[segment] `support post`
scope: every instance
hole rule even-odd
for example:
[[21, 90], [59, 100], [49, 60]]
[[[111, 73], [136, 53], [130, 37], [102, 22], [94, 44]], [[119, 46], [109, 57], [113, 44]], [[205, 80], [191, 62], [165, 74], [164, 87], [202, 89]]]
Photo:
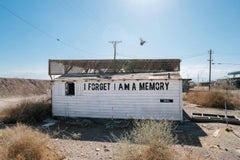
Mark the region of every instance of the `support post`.
[[212, 71], [211, 70], [212, 60], [213, 62], [212, 57], [212, 49], [210, 49], [209, 54], [210, 57], [209, 62], [209, 92], [211, 89], [211, 73]]
[[110, 41], [108, 42], [113, 44], [114, 52], [114, 58], [113, 62], [114, 68], [114, 72], [116, 72], [116, 48], [117, 44], [123, 42], [121, 41]]

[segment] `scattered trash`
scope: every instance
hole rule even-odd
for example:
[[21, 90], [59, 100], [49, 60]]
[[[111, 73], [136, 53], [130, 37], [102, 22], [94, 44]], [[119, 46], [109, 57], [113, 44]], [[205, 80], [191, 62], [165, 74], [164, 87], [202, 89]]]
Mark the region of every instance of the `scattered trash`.
[[213, 135], [215, 138], [219, 135], [220, 129], [217, 129], [213, 134]]
[[220, 146], [221, 145], [213, 145], [215, 146], [211, 146], [210, 148], [221, 149]]
[[42, 125], [42, 127], [49, 127], [55, 125], [57, 121], [53, 119], [49, 118], [42, 121], [47, 124]]

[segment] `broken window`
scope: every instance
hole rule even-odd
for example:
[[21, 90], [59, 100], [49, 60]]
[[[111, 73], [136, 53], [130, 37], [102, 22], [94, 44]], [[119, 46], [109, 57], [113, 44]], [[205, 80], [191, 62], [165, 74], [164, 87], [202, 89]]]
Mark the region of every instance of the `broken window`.
[[74, 96], [75, 94], [75, 84], [72, 82], [66, 82], [65, 87], [65, 92], [66, 96]]

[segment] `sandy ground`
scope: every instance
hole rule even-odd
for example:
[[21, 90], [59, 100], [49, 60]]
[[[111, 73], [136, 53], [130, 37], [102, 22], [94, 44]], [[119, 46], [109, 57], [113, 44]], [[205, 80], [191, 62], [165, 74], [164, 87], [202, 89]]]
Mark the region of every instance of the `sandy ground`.
[[23, 101], [34, 101], [46, 99], [49, 96], [45, 95], [39, 95], [41, 96], [37, 96], [23, 97], [18, 97], [4, 98], [0, 98], [0, 110], [6, 107], [17, 105], [19, 103]]
[[[118, 135], [118, 136], [128, 130], [128, 128], [115, 127], [109, 127], [109, 121], [111, 124], [111, 120], [105, 121], [100, 121], [87, 120], [87, 125], [80, 122], [76, 122], [62, 121], [63, 120], [57, 122], [54, 126], [42, 129], [51, 135], [52, 135], [52, 141], [54, 145], [61, 153], [65, 157], [64, 160], [99, 160], [118, 159], [118, 143], [111, 138], [111, 134]], [[229, 125], [228, 128], [232, 130], [229, 132], [226, 131], [226, 124], [220, 123], [197, 123], [189, 121], [189, 119], [185, 118], [183, 123], [178, 124], [178, 125], [174, 131], [178, 138], [178, 143], [173, 147], [183, 155], [192, 155], [197, 159], [222, 160], [240, 160], [240, 125]], [[225, 110], [218, 109], [200, 108], [195, 105], [184, 103], [184, 110], [190, 117], [192, 112], [198, 112], [220, 114], [224, 114]], [[0, 99], [0, 108], [16, 104], [23, 100], [35, 100], [37, 97], [31, 97], [27, 98], [16, 98]], [[228, 110], [228, 114], [240, 117], [240, 110]]]
[[[209, 123], [207, 124], [198, 124], [194, 127], [190, 126], [189, 128], [187, 123], [186, 126], [180, 126], [180, 127], [187, 127], [188, 129], [188, 131], [180, 129], [177, 131], [182, 133], [176, 135], [181, 136], [180, 142], [173, 148], [185, 156], [191, 155], [197, 159], [222, 160], [240, 160], [240, 133], [239, 126], [230, 125], [234, 132], [229, 132], [225, 131], [225, 124], [221, 124]], [[56, 138], [52, 138], [53, 142], [55, 146], [59, 149], [65, 158], [65, 160], [76, 160], [81, 159], [85, 160], [118, 159], [118, 143], [114, 142], [93, 140], [79, 140]], [[203, 136], [199, 134], [203, 132]], [[187, 131], [189, 133], [183, 133]], [[97, 134], [96, 132], [91, 134]]]
[[[183, 155], [187, 156], [192, 155], [195, 159], [224, 160], [240, 160], [240, 125], [227, 125], [223, 123], [198, 123], [192, 122], [187, 119], [182, 123], [178, 124], [178, 127], [173, 131], [178, 138], [178, 144], [175, 145], [174, 148]], [[65, 138], [52, 138], [54, 144], [55, 144], [65, 157], [66, 160], [75, 160], [79, 159], [88, 160], [97, 160], [118, 159], [118, 143], [112, 141], [110, 132], [116, 135], [119, 135], [127, 130], [124, 129], [106, 129], [106, 123], [100, 123], [93, 122], [90, 126], [84, 127], [78, 124], [72, 125], [64, 124], [60, 122], [53, 128], [56, 132], [56, 128], [60, 130], [65, 132]], [[184, 111], [190, 115], [193, 112], [198, 112], [220, 114], [225, 114], [224, 110], [216, 109], [212, 109], [200, 108], [195, 105], [185, 103], [184, 107]], [[237, 114], [239, 117], [240, 110], [229, 110], [228, 113], [236, 116]], [[73, 138], [70, 136], [68, 136], [72, 134], [79, 135], [79, 138]], [[232, 130], [230, 132], [226, 131], [226, 127]]]

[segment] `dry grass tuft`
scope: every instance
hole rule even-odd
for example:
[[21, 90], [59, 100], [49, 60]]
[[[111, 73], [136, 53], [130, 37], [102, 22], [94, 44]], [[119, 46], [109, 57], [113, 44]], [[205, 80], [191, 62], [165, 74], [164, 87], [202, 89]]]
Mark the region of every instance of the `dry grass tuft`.
[[169, 160], [174, 159], [173, 149], [170, 147], [176, 142], [176, 138], [174, 136], [171, 131], [172, 125], [172, 123], [168, 121], [158, 121], [148, 120], [146, 121], [142, 121], [135, 123], [135, 125], [133, 129], [130, 133], [124, 135], [122, 138], [118, 139], [120, 145], [119, 146], [119, 154], [121, 155], [119, 159], [130, 160]]
[[191, 91], [193, 92], [189, 92], [184, 96], [184, 100], [189, 102], [192, 103], [197, 104], [203, 107], [218, 108], [224, 108], [225, 106], [225, 100], [227, 100], [227, 105], [228, 109], [233, 109], [240, 108], [240, 103], [239, 99], [231, 95], [227, 95], [226, 93], [214, 91], [209, 91], [211, 92], [205, 91]]
[[0, 114], [0, 120], [4, 122], [5, 123], [18, 123], [16, 122], [25, 123], [35, 123], [40, 122], [44, 119], [51, 116], [51, 103], [49, 102], [44, 101], [30, 102], [25, 101], [15, 106], [9, 106], [9, 107], [2, 110]]
[[53, 149], [53, 148], [50, 143], [50, 139], [49, 136], [32, 129], [24, 125], [18, 124], [17, 125], [17, 126], [11, 128], [7, 128], [0, 130], [0, 159], [3, 160], [58, 160], [63, 158]]

